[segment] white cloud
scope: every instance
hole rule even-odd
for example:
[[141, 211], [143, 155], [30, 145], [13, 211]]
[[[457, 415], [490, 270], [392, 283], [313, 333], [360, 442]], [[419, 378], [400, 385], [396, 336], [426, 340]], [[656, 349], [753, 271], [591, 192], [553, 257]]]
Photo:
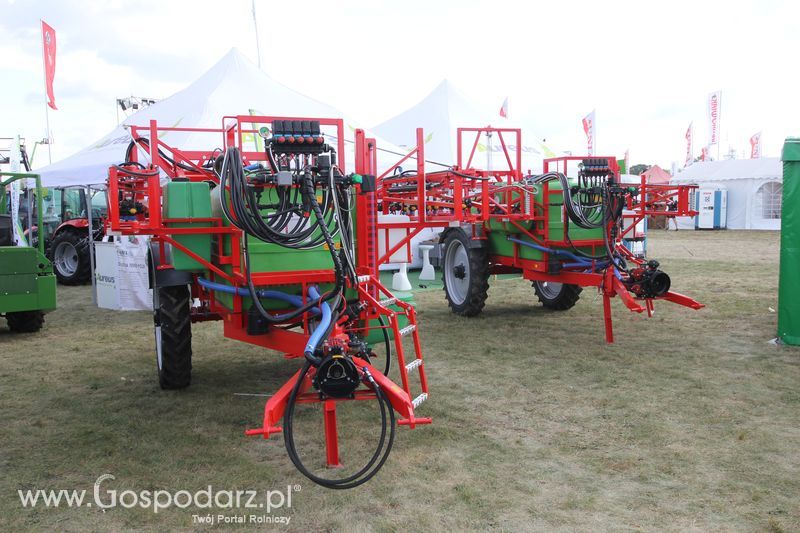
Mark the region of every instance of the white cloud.
[[[512, 117], [546, 136], [551, 145], [578, 151], [585, 145], [579, 119], [591, 110], [597, 109], [599, 151], [620, 156], [628, 148], [633, 161], [666, 165], [684, 156], [683, 131], [694, 120], [697, 152], [705, 139], [705, 98], [710, 91], [722, 89], [723, 153], [729, 144], [741, 151], [752, 133], [764, 130], [765, 155], [778, 156], [784, 136], [800, 133], [800, 104], [790, 96], [799, 82], [791, 61], [800, 41], [795, 28], [800, 12], [797, 2], [609, 2], [453, 1], [449, 2], [360, 0], [288, 2], [256, 1], [264, 67], [270, 75], [296, 90], [337, 107], [367, 125], [376, 124], [414, 105], [445, 76], [491, 113], [509, 95]], [[234, 45], [256, 60], [249, 0], [227, 2], [132, 0], [97, 3], [46, 0], [0, 4], [0, 53], [4, 59], [3, 78], [14, 82], [0, 84], [4, 136], [20, 132], [33, 139], [44, 135], [42, 85], [38, 19], [45, 18], [58, 32], [59, 49], [56, 88], [59, 111], [51, 113], [56, 160], [82, 148], [116, 125], [115, 98], [131, 95], [164, 98], [194, 80]]]

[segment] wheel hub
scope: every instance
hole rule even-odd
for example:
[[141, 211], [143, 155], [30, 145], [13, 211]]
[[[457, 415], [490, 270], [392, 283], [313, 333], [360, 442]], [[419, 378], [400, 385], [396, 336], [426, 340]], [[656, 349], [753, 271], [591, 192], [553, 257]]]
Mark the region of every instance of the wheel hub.
[[453, 241], [448, 247], [445, 253], [445, 258], [444, 273], [446, 289], [451, 301], [459, 305], [466, 301], [469, 290], [471, 272], [469, 270], [469, 256], [466, 248], [460, 241]]
[[73, 275], [77, 271], [79, 262], [76, 248], [70, 242], [60, 242], [54, 252], [54, 264], [61, 274], [68, 277]]

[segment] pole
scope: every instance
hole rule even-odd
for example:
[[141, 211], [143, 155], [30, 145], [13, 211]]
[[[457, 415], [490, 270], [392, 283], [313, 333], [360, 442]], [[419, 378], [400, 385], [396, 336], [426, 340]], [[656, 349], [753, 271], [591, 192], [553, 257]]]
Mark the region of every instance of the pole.
[[493, 150], [492, 141], [492, 132], [487, 132], [487, 171], [493, 171], [492, 164], [492, 148]]
[[800, 249], [797, 244], [800, 233], [800, 219], [796, 208], [800, 195], [800, 138], [787, 138], [784, 143], [782, 152], [783, 174], [780, 257], [778, 299], [778, 340], [788, 345], [800, 345], [800, 284]]
[[86, 206], [88, 225], [88, 242], [90, 258], [90, 271], [92, 287], [92, 300], [94, 305], [97, 306], [97, 292], [95, 270], [95, 257], [93, 233], [92, 201], [91, 194], [91, 187], [87, 186], [86, 189]]
[[258, 66], [260, 70], [261, 64], [260, 43], [259, 39], [257, 21], [256, 17], [255, 0], [252, 0], [252, 13], [255, 31]]
[[720, 159], [720, 148], [722, 135], [721, 134], [721, 90], [719, 94], [718, 111], [718, 117], [717, 115], [718, 126], [717, 153], [717, 161], [721, 160]]
[[[46, 132], [48, 151], [48, 164], [52, 164], [51, 141], [49, 121], [49, 109], [48, 111], [49, 103], [47, 93], [47, 83], [46, 62], [46, 58], [43, 38], [41, 43], [42, 53], [43, 81], [45, 106], [46, 126]], [[40, 19], [40, 28], [43, 20]]]

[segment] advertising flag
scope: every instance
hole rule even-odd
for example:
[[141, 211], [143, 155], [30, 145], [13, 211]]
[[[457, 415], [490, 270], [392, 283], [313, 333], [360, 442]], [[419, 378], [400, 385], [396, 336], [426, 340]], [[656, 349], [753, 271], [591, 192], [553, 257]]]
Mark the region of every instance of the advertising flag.
[[686, 155], [685, 166], [689, 166], [691, 163], [693, 158], [692, 139], [692, 131], [693, 123], [690, 124], [686, 132], [685, 137], [687, 144], [687, 150]]
[[709, 155], [709, 146], [705, 146], [701, 148], [701, 154], [700, 159], [701, 161], [705, 161], [710, 160]]
[[53, 86], [56, 64], [56, 33], [49, 25], [42, 20], [41, 22], [45, 79], [45, 83], [48, 102], [47, 103], [52, 109], [57, 110], [54, 97]]
[[499, 111], [499, 114], [501, 117], [508, 118], [508, 97], [506, 97]]
[[595, 109], [592, 112], [582, 119], [583, 128], [587, 138], [588, 155], [594, 155], [596, 130]]
[[720, 131], [719, 126], [721, 106], [721, 91], [717, 91], [710, 94], [708, 98], [708, 110], [707, 108], [709, 127], [709, 146], [718, 144]]
[[750, 137], [751, 152], [750, 159], [761, 158], [761, 138], [762, 132], [759, 132]]

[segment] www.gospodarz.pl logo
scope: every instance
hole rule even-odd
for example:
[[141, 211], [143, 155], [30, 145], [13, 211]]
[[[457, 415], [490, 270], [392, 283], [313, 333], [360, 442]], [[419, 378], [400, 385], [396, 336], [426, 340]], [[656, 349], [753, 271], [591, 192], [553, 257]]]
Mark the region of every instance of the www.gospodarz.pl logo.
[[176, 508], [183, 509], [234, 510], [259, 511], [263, 515], [193, 515], [193, 522], [220, 523], [230, 522], [243, 523], [289, 523], [290, 516], [271, 516], [274, 511], [287, 511], [291, 509], [293, 494], [301, 490], [300, 485], [287, 485], [285, 490], [217, 490], [211, 485], [197, 491], [183, 490], [117, 490], [109, 487], [109, 483], [117, 478], [111, 474], [104, 474], [97, 478], [90, 496], [85, 489], [38, 489], [18, 490], [18, 496], [23, 507], [30, 508], [38, 507], [53, 508], [63, 507], [74, 508], [98, 508], [104, 511], [117, 508], [150, 508], [155, 514], [164, 509]]

